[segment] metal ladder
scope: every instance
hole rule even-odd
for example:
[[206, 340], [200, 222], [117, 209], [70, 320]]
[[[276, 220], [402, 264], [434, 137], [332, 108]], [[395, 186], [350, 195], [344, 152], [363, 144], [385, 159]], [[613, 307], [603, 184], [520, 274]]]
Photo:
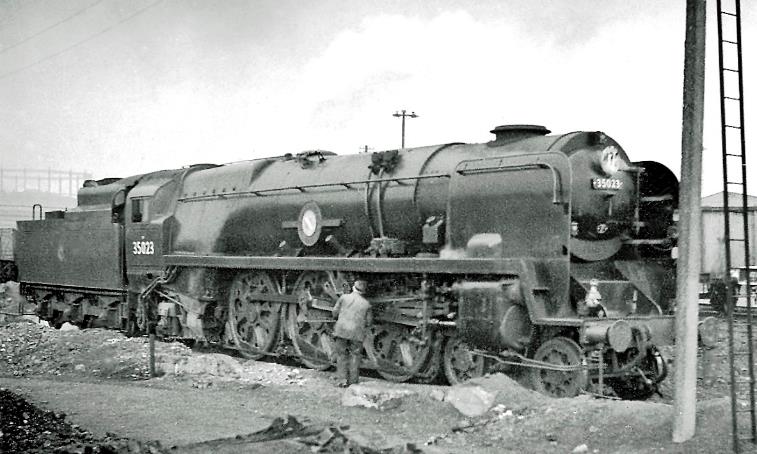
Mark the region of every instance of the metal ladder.
[[[755, 416], [755, 381], [750, 282], [750, 254], [745, 137], [741, 33], [741, 15], [740, 0], [732, 0], [726, 9], [723, 8], [723, 0], [717, 0], [717, 14], [720, 92], [722, 157], [723, 171], [723, 192], [726, 300], [728, 319], [728, 343], [730, 375], [731, 410], [734, 452], [741, 452], [743, 442], [757, 443], [757, 426]], [[743, 351], [736, 351], [734, 345], [734, 317], [736, 302], [731, 276], [732, 243], [741, 243], [747, 275], [745, 293], [747, 305], [747, 348]], [[741, 204], [733, 207], [733, 213], [742, 215], [742, 238], [733, 238], [731, 234], [729, 189], [740, 186]], [[735, 358], [746, 355], [748, 359], [748, 379], [737, 376]], [[737, 174], [729, 178], [729, 168], [733, 165], [740, 165], [740, 172], [731, 172]], [[748, 409], [744, 404], [748, 395]]]

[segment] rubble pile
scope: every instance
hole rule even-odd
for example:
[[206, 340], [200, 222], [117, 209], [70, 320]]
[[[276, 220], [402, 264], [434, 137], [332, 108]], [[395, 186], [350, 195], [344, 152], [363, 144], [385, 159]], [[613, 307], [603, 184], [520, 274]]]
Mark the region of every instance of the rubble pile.
[[[140, 380], [149, 379], [149, 343], [146, 337], [127, 337], [120, 332], [98, 328], [82, 330], [67, 324], [58, 330], [45, 325], [22, 320], [0, 324], [0, 375], [19, 377], [38, 375], [47, 376], [88, 376], [98, 378]], [[159, 377], [189, 379], [198, 381], [198, 387], [205, 387], [217, 382], [236, 381], [261, 385], [303, 385], [312, 377], [313, 371], [296, 368], [274, 363], [239, 359], [224, 353], [198, 353], [179, 342], [156, 342], [155, 351], [156, 372]]]
[[[97, 328], [81, 331], [77, 329], [65, 329], [57, 330], [44, 325], [22, 320], [0, 326], [0, 367], [5, 374], [15, 376], [46, 375], [86, 375], [105, 378], [136, 379], [144, 379], [149, 377], [149, 350], [146, 338], [128, 338], [118, 332]], [[176, 357], [188, 356], [190, 352], [189, 348], [177, 343], [160, 345], [161, 355]]]

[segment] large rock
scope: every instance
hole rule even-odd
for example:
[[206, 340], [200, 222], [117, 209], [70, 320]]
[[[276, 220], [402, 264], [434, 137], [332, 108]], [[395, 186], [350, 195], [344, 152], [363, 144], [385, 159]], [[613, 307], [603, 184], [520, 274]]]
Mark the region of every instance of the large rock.
[[347, 407], [359, 406], [377, 409], [381, 411], [399, 407], [404, 397], [415, 394], [415, 392], [409, 390], [392, 388], [382, 383], [371, 383], [369, 384], [356, 384], [352, 385], [346, 389], [342, 396], [342, 405]]
[[244, 374], [244, 369], [238, 361], [226, 355], [220, 354], [205, 354], [183, 357], [179, 358], [175, 363], [162, 363], [157, 366], [165, 373], [172, 373], [178, 376], [182, 375], [199, 376], [210, 376], [220, 378], [241, 378]]
[[64, 332], [71, 331], [79, 331], [79, 327], [68, 322], [64, 322], [60, 328], [60, 331]]
[[479, 386], [488, 392], [496, 395], [495, 404], [501, 404], [516, 411], [537, 406], [552, 399], [533, 390], [526, 388], [520, 383], [506, 375], [498, 373], [472, 379], [465, 384]]
[[[402, 445], [405, 440], [400, 436], [391, 432], [387, 433], [374, 427], [353, 427], [342, 432], [352, 445], [362, 448], [364, 450], [346, 450], [343, 452], [376, 452], [373, 450], [388, 450]], [[401, 453], [405, 452], [400, 449], [395, 452]]]
[[473, 417], [480, 416], [487, 412], [495, 403], [496, 393], [489, 392], [480, 386], [471, 384], [460, 384], [452, 387], [447, 393], [444, 400], [454, 406], [459, 412], [468, 417]]
[[473, 379], [465, 383], [451, 387], [445, 395], [444, 400], [452, 405], [465, 416], [470, 417], [481, 416], [492, 408], [495, 404], [499, 404], [502, 408], [507, 408], [517, 412], [523, 409], [537, 405], [549, 398], [534, 391], [525, 388], [515, 380], [501, 373], [497, 373]]

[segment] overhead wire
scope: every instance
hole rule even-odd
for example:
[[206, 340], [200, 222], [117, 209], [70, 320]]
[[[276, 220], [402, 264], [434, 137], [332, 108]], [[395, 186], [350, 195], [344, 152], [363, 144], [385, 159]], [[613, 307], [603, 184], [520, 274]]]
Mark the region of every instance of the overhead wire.
[[60, 25], [77, 17], [99, 4], [105, 0], [96, 0], [95, 2], [82, 9], [77, 11], [71, 15], [54, 23], [23, 39], [11, 45], [4, 48], [0, 49], [0, 54], [6, 52], [34, 39], [35, 38]]
[[29, 64], [4, 73], [0, 74], [0, 80], [2, 80], [12, 76], [65, 53], [98, 37], [106, 33], [120, 25], [161, 3], [164, 0], [157, 0], [140, 9], [139, 9], [104, 29], [82, 40], [76, 42], [52, 54], [48, 55]]

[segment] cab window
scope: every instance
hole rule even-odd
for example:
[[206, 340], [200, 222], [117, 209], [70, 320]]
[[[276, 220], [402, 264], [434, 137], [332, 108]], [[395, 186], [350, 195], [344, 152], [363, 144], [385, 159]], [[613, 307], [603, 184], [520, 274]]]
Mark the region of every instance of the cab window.
[[125, 212], [126, 201], [125, 190], [119, 190], [114, 197], [112, 202], [111, 215], [113, 223], [123, 223], [125, 217], [124, 210]]
[[143, 199], [132, 199], [131, 212], [131, 222], [136, 223], [147, 222], [148, 218], [148, 199]]

